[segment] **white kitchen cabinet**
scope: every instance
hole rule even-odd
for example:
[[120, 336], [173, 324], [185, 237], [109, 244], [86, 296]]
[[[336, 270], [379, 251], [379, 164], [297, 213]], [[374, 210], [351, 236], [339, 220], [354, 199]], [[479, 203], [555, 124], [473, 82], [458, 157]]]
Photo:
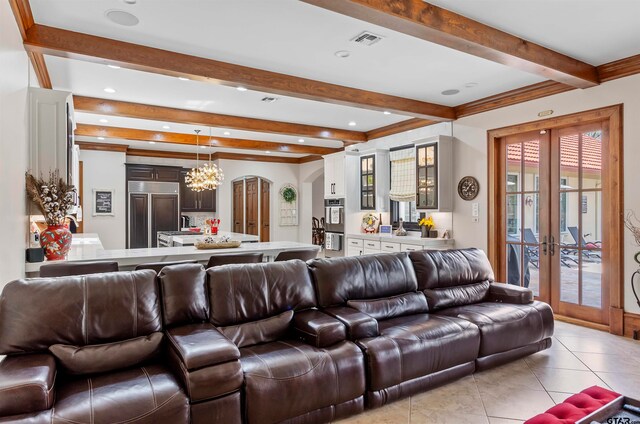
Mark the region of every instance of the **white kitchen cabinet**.
[[381, 244], [381, 251], [389, 253], [393, 253], [400, 252], [401, 250], [401, 243], [387, 242], [382, 241]]
[[446, 136], [440, 136], [433, 138], [416, 142], [416, 189], [416, 209], [421, 210], [426, 210], [444, 212], [451, 212], [453, 208], [453, 203], [455, 190], [453, 178], [453, 142], [454, 138]]
[[363, 152], [359, 159], [359, 163], [358, 184], [360, 188], [359, 193], [359, 198], [360, 210], [367, 211], [387, 212], [389, 205], [390, 175], [390, 168], [389, 151], [385, 150], [377, 150], [369, 152]]
[[415, 244], [407, 244], [403, 243], [402, 245], [401, 243], [401, 251], [404, 252], [408, 252], [424, 250], [424, 246]]
[[363, 249], [362, 247], [352, 246], [348, 245], [350, 246], [347, 246], [346, 256], [361, 256], [363, 253]]
[[345, 198], [345, 152], [339, 152], [330, 155], [324, 156], [324, 167], [325, 171], [324, 176], [325, 194], [325, 198]]

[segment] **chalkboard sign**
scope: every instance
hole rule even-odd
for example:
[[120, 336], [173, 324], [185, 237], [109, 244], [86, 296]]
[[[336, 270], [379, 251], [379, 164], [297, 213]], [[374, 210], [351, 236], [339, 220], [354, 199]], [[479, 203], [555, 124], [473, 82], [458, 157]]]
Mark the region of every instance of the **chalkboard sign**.
[[114, 215], [113, 208], [113, 198], [114, 190], [93, 190], [93, 207], [93, 216], [106, 215]]

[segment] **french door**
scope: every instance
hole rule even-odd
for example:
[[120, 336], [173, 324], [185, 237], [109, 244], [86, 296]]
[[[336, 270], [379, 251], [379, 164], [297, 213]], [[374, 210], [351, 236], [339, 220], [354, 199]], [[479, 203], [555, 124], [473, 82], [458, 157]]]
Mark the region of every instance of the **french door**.
[[504, 267], [499, 274], [505, 276], [506, 282], [531, 288], [538, 299], [549, 302], [557, 314], [600, 324], [609, 324], [609, 280], [603, 277], [603, 271], [610, 263], [609, 251], [610, 231], [603, 231], [603, 227], [608, 221], [608, 208], [604, 207], [610, 199], [606, 157], [608, 153], [609, 123], [605, 120], [583, 125], [544, 129], [508, 135], [499, 139], [502, 175], [500, 179], [500, 196], [502, 224], [498, 226], [502, 233], [498, 238], [501, 245], [499, 262]]

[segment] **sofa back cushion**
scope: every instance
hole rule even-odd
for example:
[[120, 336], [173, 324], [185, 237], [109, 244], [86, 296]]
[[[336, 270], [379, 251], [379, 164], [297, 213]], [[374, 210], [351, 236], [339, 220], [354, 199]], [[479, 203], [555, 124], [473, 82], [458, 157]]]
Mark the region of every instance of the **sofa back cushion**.
[[217, 327], [231, 326], [270, 318], [289, 310], [297, 311], [307, 309], [316, 306], [314, 291], [306, 265], [302, 260], [290, 260], [292, 261], [266, 263], [227, 265], [207, 269], [210, 310], [210, 321]]
[[275, 316], [255, 321], [224, 327], [217, 327], [220, 331], [240, 348], [261, 343], [267, 343], [281, 339], [287, 334], [293, 315], [293, 310], [288, 310]]
[[378, 320], [383, 320], [401, 316], [428, 312], [428, 308], [427, 301], [423, 293], [415, 292], [380, 299], [366, 300], [351, 300], [347, 301], [347, 305]]
[[142, 363], [151, 359], [159, 353], [163, 336], [163, 332], [155, 332], [148, 335], [124, 341], [94, 345], [80, 346], [56, 344], [49, 347], [50, 352], [57, 358], [58, 362], [68, 374], [79, 375], [99, 373], [126, 368]]
[[7, 354], [47, 350], [53, 344], [64, 344], [81, 346], [119, 341], [144, 336], [162, 330], [159, 294], [155, 272], [150, 270], [117, 272], [67, 277], [24, 279], [11, 282], [5, 286], [0, 297], [0, 354]]
[[486, 254], [479, 248], [436, 251], [419, 251], [411, 252], [410, 257], [414, 267], [418, 282], [418, 288], [424, 291], [427, 298], [430, 310], [435, 310], [447, 307], [456, 306], [480, 302], [485, 298], [488, 292], [490, 283], [494, 281], [494, 275]]
[[318, 259], [311, 261], [308, 265], [314, 280], [319, 306], [326, 307], [345, 304], [348, 300], [355, 300], [378, 299], [416, 291], [417, 287], [416, 275], [407, 254], [402, 252], [395, 254], [384, 254], [326, 259]]
[[207, 321], [209, 306], [206, 290], [206, 273], [204, 267], [199, 264], [180, 264], [163, 267], [158, 277], [160, 284], [164, 326], [173, 326]]

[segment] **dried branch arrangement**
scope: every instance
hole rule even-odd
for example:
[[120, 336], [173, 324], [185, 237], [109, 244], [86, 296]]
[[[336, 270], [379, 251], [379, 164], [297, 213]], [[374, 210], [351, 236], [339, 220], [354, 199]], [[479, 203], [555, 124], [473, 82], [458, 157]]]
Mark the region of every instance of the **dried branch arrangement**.
[[72, 185], [67, 184], [59, 175], [57, 171], [49, 173], [49, 179], [41, 178], [37, 178], [26, 172], [26, 189], [28, 197], [34, 202], [43, 215], [48, 225], [61, 225], [63, 224], [69, 210], [74, 206], [76, 193], [76, 188]]
[[633, 211], [629, 211], [625, 218], [625, 227], [631, 232], [634, 237], [636, 245], [640, 246], [640, 222]]

